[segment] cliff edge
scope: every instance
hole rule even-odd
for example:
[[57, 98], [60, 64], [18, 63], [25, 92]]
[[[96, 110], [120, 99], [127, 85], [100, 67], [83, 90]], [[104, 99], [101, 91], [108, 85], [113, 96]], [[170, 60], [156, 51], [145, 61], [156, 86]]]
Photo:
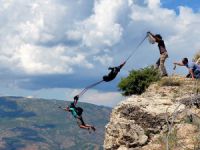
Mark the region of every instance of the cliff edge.
[[200, 87], [199, 81], [180, 77], [176, 76], [164, 78], [160, 81], [151, 85], [142, 95], [136, 96], [132, 96], [123, 101], [116, 107], [112, 111], [110, 118], [110, 122], [106, 126], [104, 145], [104, 150], [150, 150], [173, 149], [179, 150], [188, 149], [200, 146], [198, 139], [200, 137], [199, 128], [200, 120], [199, 118], [200, 114], [199, 107], [200, 97], [198, 94]]

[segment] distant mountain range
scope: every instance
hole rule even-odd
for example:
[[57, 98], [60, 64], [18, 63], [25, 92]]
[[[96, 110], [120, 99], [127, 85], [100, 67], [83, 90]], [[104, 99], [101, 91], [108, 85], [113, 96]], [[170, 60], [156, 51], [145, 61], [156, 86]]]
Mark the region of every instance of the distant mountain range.
[[69, 102], [57, 100], [32, 99], [20, 97], [0, 97], [0, 150], [102, 150], [103, 141], [104, 137], [104, 126], [108, 123], [110, 115], [111, 109], [107, 107], [101, 106], [97, 106], [92, 104], [86, 103], [79, 103], [79, 107], [80, 106], [84, 108], [83, 117], [86, 123], [94, 125], [98, 130], [94, 133], [89, 134], [89, 132], [85, 130], [81, 129], [77, 126], [76, 121], [69, 112], [65, 112], [59, 109], [58, 110], [58, 106], [66, 106]]

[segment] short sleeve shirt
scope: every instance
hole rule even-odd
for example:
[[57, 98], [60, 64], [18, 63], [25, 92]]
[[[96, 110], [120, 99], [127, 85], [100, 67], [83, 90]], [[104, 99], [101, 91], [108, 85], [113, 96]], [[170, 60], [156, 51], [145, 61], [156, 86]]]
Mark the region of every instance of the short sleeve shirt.
[[71, 114], [75, 117], [73, 118], [77, 118], [78, 115], [77, 114], [75, 110], [75, 108], [70, 108]]
[[193, 62], [191, 63], [189, 63], [185, 65], [188, 69], [192, 69], [193, 71], [198, 70], [200, 71], [200, 66]]
[[165, 52], [167, 52], [164, 41], [162, 40], [161, 39], [158, 43], [158, 46], [160, 53], [161, 54]]

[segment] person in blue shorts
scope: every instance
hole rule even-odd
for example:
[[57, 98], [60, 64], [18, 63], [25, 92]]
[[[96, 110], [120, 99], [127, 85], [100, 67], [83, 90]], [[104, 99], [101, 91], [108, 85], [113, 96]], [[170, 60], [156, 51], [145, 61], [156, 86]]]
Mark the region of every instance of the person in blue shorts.
[[190, 62], [189, 63], [188, 58], [183, 58], [181, 62], [174, 62], [174, 65], [185, 66], [189, 71], [189, 75], [188, 73], [187, 77], [191, 77], [192, 79], [196, 79], [194, 78], [199, 79], [200, 79], [200, 65], [199, 65], [194, 62]]
[[76, 119], [78, 126], [83, 129], [87, 129], [88, 131], [92, 130], [94, 131], [96, 130], [94, 126], [86, 124], [85, 123], [83, 120], [82, 115], [83, 109], [81, 107], [77, 107], [73, 104], [75, 103], [73, 101], [70, 105], [70, 106], [65, 107], [67, 108], [61, 108], [61, 106], [58, 107], [62, 109], [65, 111], [71, 112], [72, 116]]

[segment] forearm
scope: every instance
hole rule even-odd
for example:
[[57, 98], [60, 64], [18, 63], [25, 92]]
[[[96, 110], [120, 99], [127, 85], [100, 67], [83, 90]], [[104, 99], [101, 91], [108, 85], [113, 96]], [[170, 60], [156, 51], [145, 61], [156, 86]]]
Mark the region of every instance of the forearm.
[[67, 108], [61, 108], [62, 110], [70, 112], [71, 111]]
[[113, 70], [114, 68], [113, 67], [109, 67], [108, 70]]
[[146, 33], [154, 37], [156, 36], [149, 31]]
[[155, 35], [150, 32], [147, 33], [154, 38], [157, 43], [161, 40], [155, 36]]
[[183, 66], [184, 66], [184, 64], [179, 62], [174, 62], [174, 65]]

